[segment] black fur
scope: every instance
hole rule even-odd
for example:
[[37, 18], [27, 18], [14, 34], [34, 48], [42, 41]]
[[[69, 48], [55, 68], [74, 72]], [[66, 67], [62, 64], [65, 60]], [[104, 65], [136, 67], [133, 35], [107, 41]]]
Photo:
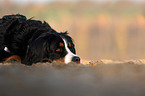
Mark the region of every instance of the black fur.
[[[19, 14], [15, 15], [7, 15], [1, 18], [0, 21], [0, 60], [2, 61], [3, 59], [12, 55], [17, 55], [21, 57], [22, 61], [23, 64], [30, 65], [33, 63], [42, 62], [51, 62], [54, 60], [61, 59], [59, 58], [64, 58], [67, 53], [65, 49], [63, 47], [62, 50], [59, 54], [55, 51], [57, 48], [59, 44], [57, 43], [62, 42], [62, 38], [64, 38], [69, 42], [70, 42], [72, 46], [70, 49], [71, 49], [74, 54], [75, 52], [74, 45], [71, 38], [67, 34], [67, 32], [61, 33], [56, 32], [55, 30], [50, 27], [48, 23], [44, 22], [43, 24], [41, 21], [37, 20], [28, 19], [24, 16]], [[6, 47], [8, 48], [10, 52], [8, 52], [4, 51], [5, 46]]]

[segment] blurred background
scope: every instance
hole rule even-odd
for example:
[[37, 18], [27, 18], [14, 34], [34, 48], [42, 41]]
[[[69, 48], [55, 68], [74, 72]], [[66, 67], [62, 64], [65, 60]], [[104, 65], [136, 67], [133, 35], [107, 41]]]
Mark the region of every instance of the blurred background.
[[27, 18], [36, 17], [33, 19], [44, 21], [44, 20], [50, 24], [52, 28], [59, 32], [68, 31], [70, 36], [73, 38], [76, 46], [77, 53], [83, 60], [87, 60], [110, 59], [119, 60], [126, 59], [141, 59], [145, 58], [145, 0], [0, 0], [0, 18], [4, 15], [13, 14], [24, 14]]

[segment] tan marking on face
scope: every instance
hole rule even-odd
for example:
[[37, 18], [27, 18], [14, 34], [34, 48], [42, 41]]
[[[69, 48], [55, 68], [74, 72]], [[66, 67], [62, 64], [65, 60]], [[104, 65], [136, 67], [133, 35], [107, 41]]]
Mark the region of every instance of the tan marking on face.
[[63, 47], [64, 45], [61, 41], [59, 44], [60, 47]]
[[68, 47], [71, 47], [71, 43], [67, 44], [70, 46]]
[[61, 50], [59, 47], [56, 51], [56, 52], [60, 52]]

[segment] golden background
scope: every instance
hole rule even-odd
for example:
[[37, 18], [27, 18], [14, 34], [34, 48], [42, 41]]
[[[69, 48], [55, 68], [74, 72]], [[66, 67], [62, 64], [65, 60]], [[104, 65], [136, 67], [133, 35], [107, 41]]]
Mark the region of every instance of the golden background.
[[144, 18], [145, 12], [145, 2], [135, 2], [124, 0], [111, 1], [101, 2], [87, 0], [81, 1], [83, 0], [77, 1], [60, 1], [58, 0], [50, 2], [50, 1], [42, 3], [30, 2], [19, 2], [24, 0], [17, 0], [17, 2], [13, 0], [2, 0], [4, 1], [0, 1], [0, 18], [4, 15], [13, 14], [17, 14], [17, 13], [25, 15], [28, 18], [34, 17], [34, 19], [48, 22], [52, 28], [59, 32], [61, 32], [68, 31], [70, 36], [73, 38], [76, 46], [77, 53], [83, 60], [87, 60], [110, 59], [118, 60], [129, 59], [144, 59], [145, 57], [145, 16]]

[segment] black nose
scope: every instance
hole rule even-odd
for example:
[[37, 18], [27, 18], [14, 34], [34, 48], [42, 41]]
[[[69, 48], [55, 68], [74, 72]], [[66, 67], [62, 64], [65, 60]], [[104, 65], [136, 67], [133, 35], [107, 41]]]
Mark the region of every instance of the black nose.
[[74, 56], [72, 59], [72, 61], [79, 64], [80, 62], [80, 58], [78, 56]]

